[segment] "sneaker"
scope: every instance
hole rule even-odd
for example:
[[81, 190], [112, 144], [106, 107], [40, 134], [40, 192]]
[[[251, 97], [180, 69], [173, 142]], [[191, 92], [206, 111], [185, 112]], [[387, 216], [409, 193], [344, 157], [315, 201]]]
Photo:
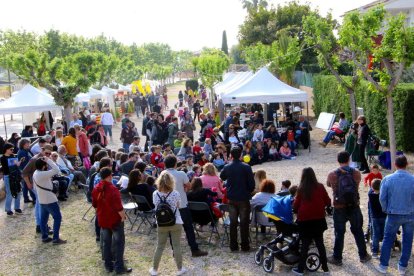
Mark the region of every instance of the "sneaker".
[[380, 264], [374, 266], [377, 271], [382, 274], [386, 274], [388, 269], [387, 267], [384, 267]]
[[377, 253], [372, 253], [372, 258], [375, 259], [379, 259], [379, 254]]
[[67, 242], [67, 240], [65, 240], [58, 238], [60, 239], [54, 240], [53, 241], [53, 245], [57, 245], [66, 244]]
[[365, 257], [361, 258], [360, 257], [360, 262], [363, 263], [365, 263], [371, 260], [372, 258], [372, 256], [371, 255], [367, 253]]
[[42, 240], [43, 243], [48, 243], [52, 241], [52, 238], [48, 237], [48, 238]]
[[328, 263], [338, 266], [342, 266], [342, 260], [337, 260], [334, 256], [330, 256], [329, 258], [328, 256]]
[[153, 276], [157, 276], [158, 274], [157, 270], [153, 269], [155, 268], [150, 268], [149, 271], [150, 275]]
[[183, 267], [179, 270], [178, 270], [176, 275], [179, 276], [185, 274], [188, 270], [185, 268]]
[[198, 249], [199, 250], [196, 250], [192, 251], [192, 257], [196, 257], [207, 256], [208, 254], [208, 252], [204, 251], [202, 251]]
[[325, 147], [328, 145], [324, 142], [319, 142], [319, 145], [323, 146], [321, 147]]
[[7, 211], [7, 217], [13, 217], [14, 215], [15, 214], [11, 211]]
[[296, 274], [294, 275], [300, 276], [304, 275], [304, 273], [299, 271], [299, 270], [297, 267], [292, 269], [293, 274]]
[[406, 274], [407, 268], [405, 267], [401, 267], [403, 266], [398, 265], [398, 269], [399, 275], [401, 275], [402, 276]]
[[15, 209], [16, 214], [18, 215], [22, 215], [23, 213], [21, 209]]
[[132, 268], [124, 267], [122, 270], [118, 271], [116, 271], [117, 276], [118, 275], [123, 274], [128, 274], [132, 272]]
[[293, 156], [292, 155], [291, 160], [295, 160], [296, 158], [297, 157]]

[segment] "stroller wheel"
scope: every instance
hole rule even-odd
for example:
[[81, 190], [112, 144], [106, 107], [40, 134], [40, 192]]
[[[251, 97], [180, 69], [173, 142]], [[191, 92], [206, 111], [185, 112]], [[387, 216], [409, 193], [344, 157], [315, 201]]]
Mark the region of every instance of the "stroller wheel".
[[257, 265], [261, 265], [263, 262], [264, 253], [260, 248], [255, 254], [254, 256], [255, 262]]
[[263, 269], [268, 273], [272, 273], [274, 269], [274, 258], [271, 256], [264, 258], [263, 263]]
[[319, 254], [318, 254], [314, 252], [309, 252], [306, 259], [306, 269], [311, 272], [315, 272], [316, 271], [320, 268], [321, 264]]

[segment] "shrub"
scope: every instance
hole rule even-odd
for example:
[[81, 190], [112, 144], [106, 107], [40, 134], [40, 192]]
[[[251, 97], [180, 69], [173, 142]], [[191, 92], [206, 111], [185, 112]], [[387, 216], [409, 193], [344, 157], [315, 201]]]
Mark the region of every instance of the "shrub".
[[190, 79], [192, 80], [187, 80], [185, 85], [187, 90], [188, 86], [189, 87], [194, 91], [198, 91], [199, 85], [198, 80], [194, 79]]
[[[397, 147], [406, 151], [414, 152], [414, 112], [411, 111], [414, 106], [414, 83], [407, 84], [403, 83], [398, 85], [394, 93], [394, 114], [396, 126], [396, 133]], [[322, 112], [328, 112], [338, 114], [341, 110], [346, 114], [347, 118], [351, 118], [351, 114], [348, 95], [339, 85], [334, 76], [328, 75], [319, 75], [314, 77], [314, 110], [316, 117]], [[364, 108], [364, 114], [367, 118], [370, 127], [373, 132], [382, 139], [388, 140], [387, 111], [386, 99], [382, 94], [370, 91], [368, 88], [368, 82], [362, 81], [356, 86], [356, 92], [357, 106]]]

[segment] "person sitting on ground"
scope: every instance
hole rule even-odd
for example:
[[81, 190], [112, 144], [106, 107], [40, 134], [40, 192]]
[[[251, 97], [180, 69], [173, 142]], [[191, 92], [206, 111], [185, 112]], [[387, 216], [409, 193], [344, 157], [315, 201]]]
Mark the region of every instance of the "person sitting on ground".
[[205, 143], [203, 147], [203, 150], [204, 154], [205, 154], [209, 155], [213, 153], [213, 151], [212, 142], [210, 138], [206, 138]]
[[182, 142], [182, 143], [181, 147], [177, 155], [177, 158], [182, 161], [183, 160], [185, 160], [190, 157], [193, 157], [192, 146], [193, 146], [192, 141], [191, 139], [187, 138]]
[[165, 167], [163, 160], [163, 155], [162, 157], [161, 151], [162, 147], [160, 145], [156, 145], [155, 147], [154, 145], [154, 150], [151, 155], [151, 164], [157, 168], [163, 170]]
[[256, 142], [255, 147], [255, 155], [254, 159], [255, 159], [257, 164], [261, 164], [265, 161], [265, 157], [264, 150], [262, 144], [262, 142]]
[[385, 219], [386, 221], [387, 214], [383, 212], [381, 206], [379, 198], [380, 197], [380, 193], [381, 179], [373, 179], [371, 188], [368, 194], [368, 200], [369, 198], [368, 204], [372, 233], [372, 240], [371, 249], [373, 258], [378, 259], [379, 257], [379, 242], [383, 240], [385, 224]]
[[144, 196], [149, 204], [149, 206], [141, 205], [137, 206], [140, 211], [149, 211], [153, 209], [154, 207], [152, 195], [155, 190], [154, 186], [151, 186], [144, 182], [143, 184], [141, 181], [141, 174], [139, 170], [138, 169], [134, 169], [130, 172], [129, 177], [128, 186], [127, 188], [128, 192], [132, 194], [133, 195], [137, 195]]
[[96, 211], [98, 222], [102, 232], [103, 246], [103, 256], [105, 268], [108, 273], [112, 273], [115, 268], [117, 274], [133, 272], [131, 268], [126, 268], [124, 264], [125, 235], [124, 232], [124, 222], [126, 218], [125, 210], [123, 209], [120, 192], [118, 190], [112, 183], [112, 170], [109, 168], [105, 168], [100, 171], [101, 182], [92, 190], [92, 204]]
[[289, 190], [291, 186], [291, 181], [289, 180], [284, 180], [283, 182], [282, 180], [281, 187], [280, 191], [276, 194], [280, 196], [285, 196], [290, 194]]
[[169, 143], [165, 143], [163, 147], [162, 155], [164, 158], [169, 155], [172, 154], [174, 154], [173, 150], [171, 149], [171, 145]]
[[[62, 217], [59, 206], [57, 196], [51, 191], [53, 190], [52, 177], [60, 172], [58, 167], [52, 160], [45, 156], [46, 157], [38, 158], [35, 162], [36, 170], [33, 175], [33, 181], [36, 187], [37, 196], [40, 206], [40, 228], [42, 235], [42, 241], [45, 243], [51, 242], [57, 245], [66, 243], [67, 241], [60, 238], [59, 236]], [[49, 215], [52, 215], [54, 221], [53, 228], [53, 238], [49, 238], [49, 230], [47, 224]], [[47, 170], [49, 166], [51, 169]]]
[[192, 170], [187, 173], [187, 175], [189, 179], [190, 183], [194, 177], [200, 177], [201, 175], [201, 166], [197, 164], [193, 166]]
[[255, 188], [255, 193], [259, 191], [259, 188], [263, 180], [267, 179], [267, 175], [265, 170], [261, 169], [260, 169], [255, 172], [254, 171]]
[[279, 151], [280, 155], [283, 159], [294, 160], [296, 158], [291, 152], [291, 150], [289, 146], [287, 141], [283, 141], [282, 147], [281, 147]]
[[174, 189], [175, 187], [175, 181], [173, 176], [167, 170], [161, 173], [156, 182], [158, 190], [153, 193], [153, 200], [156, 210], [162, 201], [163, 198], [175, 214], [175, 224], [171, 226], [158, 227], [157, 236], [157, 245], [153, 260], [153, 264], [149, 271], [151, 275], [158, 275], [159, 264], [168, 239], [170, 236], [173, 250], [173, 254], [178, 270], [177, 275], [182, 275], [188, 270], [182, 266], [182, 261], [181, 244], [180, 244], [183, 221], [181, 217], [179, 209], [181, 205], [180, 193]]
[[[187, 193], [187, 197], [189, 201], [200, 202], [204, 202], [209, 206], [215, 201], [214, 198], [217, 197], [217, 192], [213, 192], [212, 190], [207, 188], [203, 188], [202, 180], [198, 177], [194, 177], [191, 183], [191, 187], [189, 192]], [[203, 227], [211, 222], [214, 223], [210, 215], [208, 210], [198, 211], [191, 210], [192, 217], [194, 222], [200, 225], [200, 231], [203, 231]], [[212, 218], [215, 219], [215, 217]]]
[[320, 259], [324, 273], [328, 273], [329, 271], [327, 260], [326, 251], [323, 238], [323, 233], [328, 229], [325, 217], [325, 209], [331, 207], [331, 200], [323, 184], [319, 183], [312, 168], [308, 167], [303, 169], [300, 183], [293, 205], [294, 212], [297, 212], [297, 220], [301, 242], [301, 251], [298, 267], [292, 269], [292, 272], [296, 275], [303, 275], [307, 260], [309, 247], [313, 241], [314, 241], [319, 253]]
[[213, 153], [213, 163], [215, 167], [216, 167], [218, 171], [221, 171], [225, 165], [225, 162], [223, 158], [221, 157], [219, 153]]
[[262, 129], [262, 125], [261, 124], [257, 124], [256, 126], [256, 130], [255, 130], [253, 135], [252, 142], [262, 142], [264, 137], [264, 133]]
[[328, 146], [327, 145], [332, 139], [335, 135], [338, 135], [343, 134], [344, 131], [348, 128], [349, 124], [349, 123], [345, 118], [345, 114], [342, 112], [339, 113], [339, 118], [340, 118], [338, 123], [335, 123], [325, 136], [322, 142], [318, 143], [324, 147]]
[[138, 156], [136, 152], [133, 151], [128, 154], [128, 160], [120, 166], [120, 172], [125, 175], [129, 175], [129, 174], [133, 169], [135, 165], [136, 161], [137, 163]]
[[[273, 180], [267, 179], [263, 179], [260, 185], [258, 190], [259, 192], [254, 195], [250, 201], [251, 207], [253, 211], [256, 206], [259, 206], [266, 205], [273, 196], [274, 198], [275, 194], [276, 186]], [[252, 221], [252, 225], [253, 225], [257, 222], [259, 225], [264, 226], [275, 226], [272, 222], [273, 225], [269, 224], [269, 219], [262, 214], [262, 212], [253, 212]], [[261, 232], [265, 234], [265, 227], [262, 227]]]
[[209, 156], [207, 154], [203, 154], [202, 156], [201, 154], [201, 158], [197, 163], [198, 165], [202, 167], [206, 164], [209, 163]]

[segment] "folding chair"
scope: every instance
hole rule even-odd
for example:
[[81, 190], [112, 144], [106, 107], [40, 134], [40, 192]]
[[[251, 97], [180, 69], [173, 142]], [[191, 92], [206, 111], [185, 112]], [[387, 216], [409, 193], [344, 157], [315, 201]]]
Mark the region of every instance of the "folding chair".
[[128, 216], [128, 212], [136, 211], [138, 210], [138, 206], [135, 202], [131, 201], [131, 202], [124, 203], [124, 201], [122, 204], [125, 211], [126, 216], [131, 224], [131, 231], [133, 227], [134, 225], [134, 224], [131, 219], [129, 215]]
[[[265, 205], [256, 205], [252, 211], [252, 217], [254, 217], [254, 222], [255, 230], [256, 244], [257, 247], [258, 243], [258, 236], [259, 230], [258, 232], [259, 227], [265, 227], [265, 228], [269, 227], [271, 232], [271, 228], [276, 225], [273, 224], [275, 223], [270, 222], [263, 224], [259, 222], [259, 220], [261, 217], [262, 216], [264, 217], [263, 213], [262, 215], [262, 210]], [[265, 235], [266, 237], [266, 233], [265, 231]]]
[[[79, 185], [81, 186], [85, 196], [86, 200], [87, 203], [91, 205], [90, 206], [83, 215], [82, 218], [82, 220], [89, 221], [86, 218], [87, 215], [92, 208], [93, 208], [92, 203], [88, 196], [89, 186], [85, 184], [81, 183]], [[91, 218], [90, 222], [92, 222], [96, 215], [96, 214]]]
[[229, 205], [227, 204], [220, 204], [219, 206], [219, 210], [221, 211], [223, 215], [222, 218], [224, 233], [222, 236], [221, 242], [221, 246], [224, 246], [226, 241], [225, 241], [227, 237], [227, 242], [229, 241], [230, 237], [229, 237], [230, 219], [228, 215], [229, 213]]
[[[143, 224], [147, 225], [148, 223], [149, 227], [149, 230], [147, 234], [148, 235], [149, 235], [154, 227], [153, 226], [155, 222], [155, 211], [151, 206], [147, 199], [143, 196], [139, 195], [130, 194], [134, 202], [137, 206], [137, 214], [133, 223], [132, 222], [131, 231], [138, 219], [142, 219], [136, 231], [138, 232], [140, 228]], [[148, 211], [140, 211], [142, 210], [150, 210]]]
[[[211, 221], [211, 228], [210, 235], [209, 239], [208, 244], [211, 244], [211, 241], [213, 234], [216, 234], [220, 241], [220, 235], [217, 226], [217, 222], [215, 222], [214, 217], [208, 204], [204, 202], [199, 202], [189, 201], [188, 203], [188, 207], [190, 211], [207, 211], [209, 214]], [[200, 236], [198, 231], [197, 231], [195, 227], [194, 227], [198, 236]], [[197, 223], [193, 223], [194, 225], [195, 226], [196, 224]]]

